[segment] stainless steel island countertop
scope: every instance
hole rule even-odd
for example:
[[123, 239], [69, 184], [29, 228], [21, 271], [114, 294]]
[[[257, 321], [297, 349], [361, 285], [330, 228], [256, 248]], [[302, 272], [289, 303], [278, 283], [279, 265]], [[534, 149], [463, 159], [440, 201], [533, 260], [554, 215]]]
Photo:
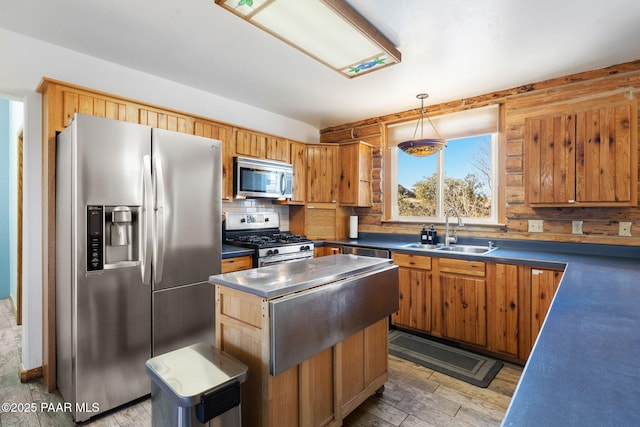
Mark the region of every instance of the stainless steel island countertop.
[[305, 261], [299, 261], [210, 276], [209, 282], [245, 292], [268, 299], [276, 298], [339, 280], [353, 275], [375, 270], [393, 264], [391, 259], [376, 258], [353, 255], [334, 255], [310, 259]]

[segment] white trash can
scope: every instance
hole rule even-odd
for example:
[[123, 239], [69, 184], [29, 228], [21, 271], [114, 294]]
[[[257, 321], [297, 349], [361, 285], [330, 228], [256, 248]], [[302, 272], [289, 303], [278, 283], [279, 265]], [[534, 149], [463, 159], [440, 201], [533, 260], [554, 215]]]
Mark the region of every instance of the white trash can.
[[145, 365], [147, 373], [151, 379], [152, 413], [152, 423], [153, 427], [194, 426], [241, 426], [241, 397], [240, 384], [246, 380], [248, 367], [224, 352], [205, 343], [199, 343], [148, 359]]

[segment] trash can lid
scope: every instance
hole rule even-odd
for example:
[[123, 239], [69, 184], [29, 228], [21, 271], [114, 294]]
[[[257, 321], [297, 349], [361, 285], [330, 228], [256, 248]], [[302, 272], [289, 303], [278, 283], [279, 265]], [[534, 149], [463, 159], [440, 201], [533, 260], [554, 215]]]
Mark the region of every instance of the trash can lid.
[[157, 385], [181, 407], [190, 407], [198, 403], [202, 394], [213, 391], [233, 381], [245, 382], [248, 369], [246, 365], [220, 350], [205, 343], [199, 343], [148, 359], [145, 364], [147, 373], [153, 381]]

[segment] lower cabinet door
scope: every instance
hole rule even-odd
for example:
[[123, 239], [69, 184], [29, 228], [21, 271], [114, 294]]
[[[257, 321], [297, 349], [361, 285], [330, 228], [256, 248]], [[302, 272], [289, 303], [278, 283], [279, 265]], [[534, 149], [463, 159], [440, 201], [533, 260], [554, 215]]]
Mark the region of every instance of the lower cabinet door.
[[486, 346], [486, 279], [444, 274], [440, 274], [440, 288], [442, 300], [442, 310], [443, 314], [442, 335], [449, 338], [483, 346]]

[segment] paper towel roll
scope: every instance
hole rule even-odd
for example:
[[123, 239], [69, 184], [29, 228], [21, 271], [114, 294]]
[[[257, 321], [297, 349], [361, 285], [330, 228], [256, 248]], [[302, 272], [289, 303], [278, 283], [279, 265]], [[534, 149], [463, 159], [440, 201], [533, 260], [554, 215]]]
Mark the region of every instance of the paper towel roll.
[[353, 239], [359, 238], [358, 237], [358, 216], [350, 216], [350, 221], [349, 226], [350, 224], [349, 231], [349, 237]]

